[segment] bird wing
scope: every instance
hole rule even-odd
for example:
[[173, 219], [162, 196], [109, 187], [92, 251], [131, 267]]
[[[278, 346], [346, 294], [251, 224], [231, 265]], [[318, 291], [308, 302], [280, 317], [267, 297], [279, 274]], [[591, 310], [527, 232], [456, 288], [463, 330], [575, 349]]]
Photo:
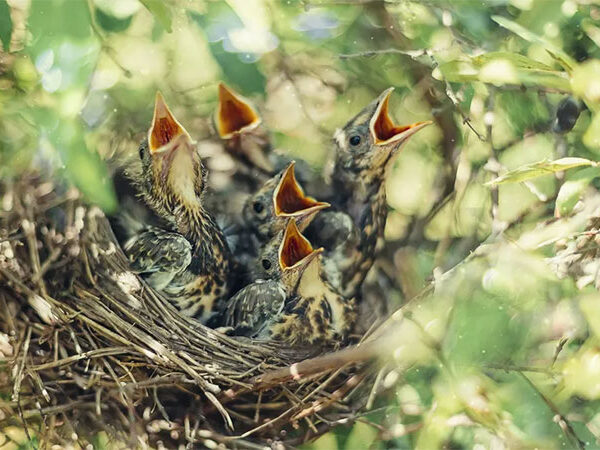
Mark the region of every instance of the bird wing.
[[125, 243], [124, 250], [129, 259], [132, 270], [142, 274], [152, 274], [148, 280], [152, 286], [158, 289], [164, 288], [172, 279], [176, 275], [189, 266], [192, 258], [192, 247], [190, 242], [183, 236], [177, 233], [169, 232], [156, 228], [151, 228], [139, 232]]
[[316, 245], [324, 247], [327, 252], [340, 251], [340, 247], [345, 247], [354, 242], [358, 234], [358, 230], [351, 217], [344, 212], [338, 211], [325, 211], [318, 214], [310, 225], [308, 232], [313, 239]]
[[224, 317], [225, 325], [234, 328], [234, 334], [249, 336], [255, 336], [281, 313], [286, 299], [286, 294], [282, 286], [278, 281], [272, 280], [265, 281], [259, 280], [242, 289], [227, 302]]

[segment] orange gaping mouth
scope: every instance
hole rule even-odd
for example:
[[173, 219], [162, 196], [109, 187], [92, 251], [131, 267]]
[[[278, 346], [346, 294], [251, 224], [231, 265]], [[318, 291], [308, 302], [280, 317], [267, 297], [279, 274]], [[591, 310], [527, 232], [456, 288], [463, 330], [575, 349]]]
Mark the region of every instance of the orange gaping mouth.
[[371, 118], [370, 129], [372, 135], [373, 141], [376, 145], [383, 145], [394, 142], [402, 142], [419, 130], [425, 126], [431, 124], [431, 121], [427, 121], [417, 122], [413, 124], [404, 126], [399, 126], [394, 123], [389, 114], [389, 99], [393, 89], [391, 88], [384, 93], [384, 97], [378, 106], [372, 119]]
[[294, 216], [322, 209], [331, 206], [327, 203], [318, 201], [311, 197], [305, 195], [303, 190], [295, 178], [295, 163], [291, 162], [283, 174], [281, 179], [274, 192], [273, 197], [275, 214], [278, 216]]
[[307, 258], [315, 253], [320, 253], [323, 249], [314, 250], [311, 244], [301, 233], [298, 228], [294, 219], [291, 219], [286, 228], [279, 252], [279, 261], [282, 269], [288, 269], [304, 263], [304, 262], [308, 262]]
[[150, 152], [155, 153], [166, 145], [173, 141], [173, 139], [181, 135], [190, 136], [179, 122], [174, 117], [160, 92], [156, 93], [155, 105], [152, 124], [148, 132], [148, 140]]
[[215, 119], [217, 130], [222, 139], [228, 139], [237, 134], [253, 129], [261, 123], [261, 120], [257, 113], [246, 100], [234, 92], [222, 83], [219, 83], [219, 101]]

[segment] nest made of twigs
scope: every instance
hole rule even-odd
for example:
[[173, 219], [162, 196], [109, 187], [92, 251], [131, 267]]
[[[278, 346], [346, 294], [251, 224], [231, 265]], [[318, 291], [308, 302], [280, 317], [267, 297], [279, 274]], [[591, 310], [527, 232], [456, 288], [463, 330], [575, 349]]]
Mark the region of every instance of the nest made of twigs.
[[276, 343], [229, 337], [180, 315], [162, 298], [129, 270], [127, 260], [115, 239], [105, 215], [96, 207], [85, 206], [74, 189], [57, 192], [59, 186], [30, 175], [16, 183], [1, 185], [0, 240], [0, 299], [2, 309], [0, 349], [6, 360], [3, 391], [11, 400], [2, 403], [1, 424], [23, 426], [28, 434], [51, 443], [78, 440], [83, 446], [98, 431], [105, 431], [134, 447], [161, 442], [167, 446], [219, 444], [244, 448], [264, 444], [299, 444], [321, 434], [336, 424], [350, 422], [367, 402], [372, 403], [374, 391], [372, 381], [377, 369], [366, 362], [375, 356], [374, 332], [346, 349], [327, 348], [319, 349], [286, 348]]

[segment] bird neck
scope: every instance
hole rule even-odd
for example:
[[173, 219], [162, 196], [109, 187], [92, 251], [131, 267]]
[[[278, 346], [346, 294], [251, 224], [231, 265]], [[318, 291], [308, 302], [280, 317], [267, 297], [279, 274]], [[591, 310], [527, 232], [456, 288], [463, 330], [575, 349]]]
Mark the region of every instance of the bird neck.
[[183, 235], [192, 245], [193, 250], [192, 257], [192, 270], [197, 273], [202, 273], [207, 274], [225, 265], [229, 260], [229, 250], [223, 233], [210, 213], [204, 209], [200, 204], [196, 207], [192, 208], [181, 208], [176, 211], [175, 220], [177, 231]]
[[300, 296], [305, 298], [310, 297], [317, 297], [321, 296], [326, 286], [324, 284], [320, 271], [320, 264], [317, 258], [311, 262], [302, 275], [299, 281], [297, 291]]
[[359, 233], [359, 243], [348, 250], [348, 256], [345, 263], [346, 270], [342, 270], [342, 294], [347, 297], [354, 297], [365, 278], [373, 263], [376, 255], [377, 242], [383, 238], [387, 216], [387, 205], [385, 187], [385, 170], [378, 174], [355, 174], [351, 177], [339, 177], [336, 186], [334, 177], [334, 187], [337, 192], [343, 192], [347, 194], [337, 206], [351, 216]]
[[332, 178], [334, 190], [340, 196], [336, 206], [341, 210], [349, 214], [361, 231], [364, 226], [372, 225], [373, 230], [378, 237], [383, 235], [387, 214], [385, 183], [385, 168], [378, 171], [362, 171], [355, 173], [345, 170], [335, 171]]

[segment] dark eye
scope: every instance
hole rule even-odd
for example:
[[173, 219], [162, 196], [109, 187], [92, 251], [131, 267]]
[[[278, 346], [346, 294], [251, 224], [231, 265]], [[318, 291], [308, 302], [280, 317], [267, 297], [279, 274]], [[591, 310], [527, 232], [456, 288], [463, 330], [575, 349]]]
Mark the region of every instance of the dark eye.
[[142, 158], [143, 160], [144, 156], [145, 151], [143, 147], [140, 147], [139, 150], [139, 156], [141, 160]]
[[361, 141], [361, 137], [358, 135], [354, 135], [350, 137], [349, 141], [350, 145], [355, 146], [359, 145]]
[[263, 267], [265, 270], [269, 270], [272, 266], [271, 262], [268, 260], [267, 259], [263, 259], [261, 262]]
[[260, 202], [256, 201], [258, 202], [254, 202], [253, 207], [254, 211], [259, 214], [264, 210], [264, 205]]

